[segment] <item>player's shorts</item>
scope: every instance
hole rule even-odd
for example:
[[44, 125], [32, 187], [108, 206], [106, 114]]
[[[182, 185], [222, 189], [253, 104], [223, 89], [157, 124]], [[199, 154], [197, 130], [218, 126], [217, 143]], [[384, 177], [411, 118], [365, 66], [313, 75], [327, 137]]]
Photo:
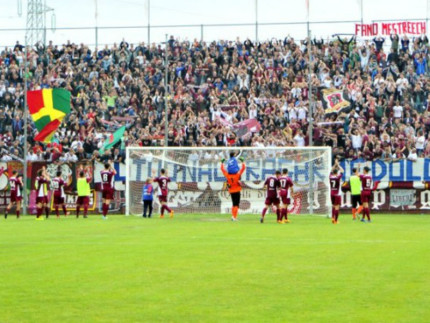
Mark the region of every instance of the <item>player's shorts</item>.
[[235, 206], [239, 206], [240, 202], [241, 194], [240, 192], [234, 192], [236, 193], [231, 193], [232, 205]]
[[287, 197], [287, 195], [283, 196], [280, 196], [280, 201], [281, 199], [282, 204], [287, 205], [291, 204], [291, 199]]
[[362, 191], [361, 194], [361, 202], [364, 203], [369, 203], [371, 198], [371, 191]]
[[64, 204], [64, 197], [60, 196], [55, 196], [54, 194], [54, 199], [53, 204], [56, 205]]
[[103, 189], [102, 192], [102, 199], [111, 200], [113, 199], [114, 195], [114, 189], [110, 188], [111, 189]]
[[357, 208], [358, 204], [362, 205], [361, 199], [361, 195], [351, 195], [351, 198], [352, 208]]
[[279, 205], [280, 201], [278, 197], [266, 197], [265, 204], [266, 205]]
[[167, 195], [159, 195], [158, 198], [160, 202], [164, 202], [167, 203]]
[[20, 202], [22, 200], [22, 196], [17, 196], [16, 192], [11, 192], [11, 202]]
[[332, 205], [340, 205], [341, 203], [341, 196], [339, 195], [331, 195], [331, 201]]
[[36, 197], [36, 204], [48, 204], [48, 197], [46, 196], [42, 197]]
[[78, 196], [76, 203], [78, 205], [88, 205], [89, 203], [89, 197], [87, 196]]

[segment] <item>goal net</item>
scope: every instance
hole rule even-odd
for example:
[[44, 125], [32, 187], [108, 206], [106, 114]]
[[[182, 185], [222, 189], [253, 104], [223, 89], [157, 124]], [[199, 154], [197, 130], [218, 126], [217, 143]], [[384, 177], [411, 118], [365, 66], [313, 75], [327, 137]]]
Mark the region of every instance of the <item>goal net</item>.
[[[259, 148], [253, 147], [241, 148], [237, 147], [231, 148], [224, 147], [218, 148], [190, 147], [127, 147], [126, 166], [127, 171], [126, 182], [126, 215], [142, 215], [142, 190], [147, 178], [153, 178], [160, 175], [160, 170], [164, 168], [171, 181], [168, 185], [168, 205], [178, 214], [196, 213], [227, 214], [231, 213], [232, 203], [225, 180], [220, 168], [222, 158], [228, 160], [231, 151], [235, 152], [245, 159], [246, 169], [241, 178], [242, 188], [239, 214], [260, 214], [264, 206], [266, 193], [263, 188], [265, 179], [277, 170], [288, 169], [289, 175], [294, 184], [294, 191], [289, 208], [289, 214], [300, 214], [329, 215], [330, 205], [330, 191], [328, 179], [331, 166], [331, 149], [327, 147], [273, 147]], [[153, 183], [155, 191], [154, 196], [154, 214], [158, 213], [160, 206], [157, 196], [158, 185]], [[240, 167], [242, 162], [238, 161]]]

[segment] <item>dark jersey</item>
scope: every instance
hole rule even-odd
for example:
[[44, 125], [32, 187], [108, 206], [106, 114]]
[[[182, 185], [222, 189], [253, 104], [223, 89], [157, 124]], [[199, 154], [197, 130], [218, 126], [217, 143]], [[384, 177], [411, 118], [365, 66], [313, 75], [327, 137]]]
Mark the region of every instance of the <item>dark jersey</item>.
[[35, 188], [36, 186], [37, 197], [47, 197], [48, 195], [48, 186], [50, 183], [51, 182], [47, 179], [43, 177], [39, 177], [39, 175], [36, 179]]
[[270, 198], [276, 198], [277, 196], [277, 189], [279, 186], [279, 181], [275, 176], [271, 176], [267, 178], [264, 185], [267, 187], [267, 197]]
[[165, 176], [161, 176], [154, 179], [154, 181], [158, 183], [158, 195], [161, 196], [167, 196], [168, 194], [168, 183], [170, 182], [170, 178], [169, 178]]
[[22, 196], [22, 188], [23, 184], [22, 184], [21, 180], [16, 177], [12, 177], [9, 179], [10, 189], [11, 193], [16, 194], [14, 195], [18, 197]]
[[55, 197], [65, 197], [64, 188], [65, 182], [63, 179], [59, 178], [54, 178], [51, 183], [51, 188], [53, 189], [53, 193]]
[[361, 176], [360, 174], [360, 178], [362, 185], [362, 191], [372, 191], [373, 181], [371, 176], [367, 174], [366, 175], [362, 174]]
[[104, 190], [109, 190], [113, 189], [114, 185], [113, 186], [113, 181], [115, 173], [113, 171], [107, 170], [103, 170], [99, 173], [101, 174], [102, 188]]
[[342, 175], [343, 174], [336, 174], [338, 175], [331, 174], [329, 178], [330, 183], [330, 187], [331, 195], [334, 196], [340, 195], [341, 190], [341, 184], [340, 186]]
[[290, 188], [294, 185], [292, 180], [290, 177], [286, 176], [282, 176], [277, 180], [279, 181], [280, 193], [283, 196], [287, 196], [285, 197], [290, 198], [291, 196]]

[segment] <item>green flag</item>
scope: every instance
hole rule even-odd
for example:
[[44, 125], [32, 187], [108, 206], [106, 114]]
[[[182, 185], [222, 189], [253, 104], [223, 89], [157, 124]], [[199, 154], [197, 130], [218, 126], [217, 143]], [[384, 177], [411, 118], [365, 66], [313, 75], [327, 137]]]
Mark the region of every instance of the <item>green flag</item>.
[[123, 126], [120, 128], [112, 134], [109, 137], [105, 142], [102, 148], [99, 149], [100, 154], [103, 154], [105, 150], [112, 148], [115, 144], [122, 140], [124, 133], [126, 129], [126, 126]]

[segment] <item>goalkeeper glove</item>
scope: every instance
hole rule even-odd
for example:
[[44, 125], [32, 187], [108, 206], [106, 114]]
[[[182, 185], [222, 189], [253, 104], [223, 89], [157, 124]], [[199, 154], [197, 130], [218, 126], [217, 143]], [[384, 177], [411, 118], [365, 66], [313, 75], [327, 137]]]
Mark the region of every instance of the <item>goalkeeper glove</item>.
[[223, 158], [222, 160], [221, 158], [221, 163], [224, 163], [225, 162], [225, 158]]
[[244, 160], [244, 156], [243, 158], [242, 156], [238, 159], [242, 162], [244, 162], [245, 158]]

